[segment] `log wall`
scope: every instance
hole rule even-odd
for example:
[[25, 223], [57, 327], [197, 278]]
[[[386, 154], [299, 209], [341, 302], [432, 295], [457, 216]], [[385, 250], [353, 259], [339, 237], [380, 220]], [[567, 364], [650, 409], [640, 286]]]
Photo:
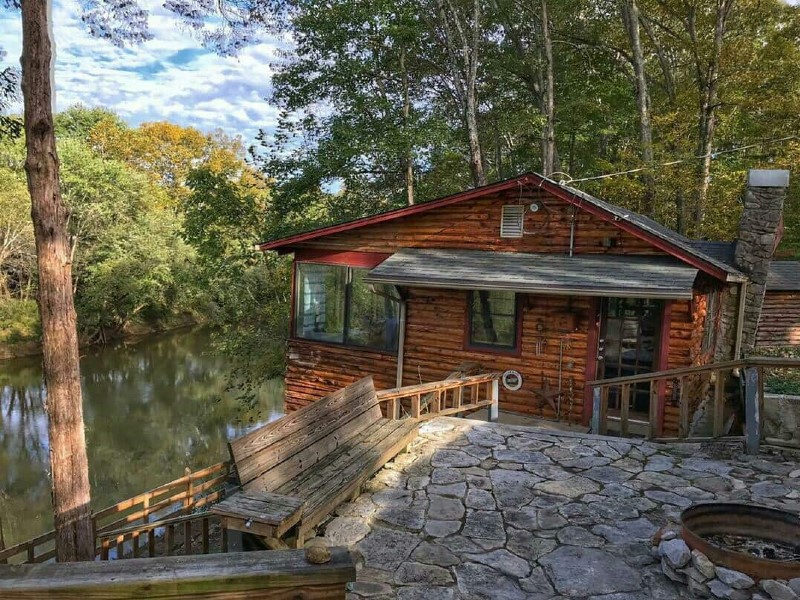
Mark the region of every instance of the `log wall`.
[[765, 296], [757, 332], [756, 347], [780, 347], [800, 345], [800, 291], [768, 291]]
[[285, 402], [287, 411], [295, 410], [332, 392], [351, 384], [367, 375], [373, 375], [376, 389], [387, 389], [395, 387], [397, 358], [394, 354], [304, 340], [290, 339], [287, 352], [287, 368], [285, 376]]
[[[534, 191], [502, 194], [466, 201], [391, 221], [331, 235], [304, 243], [302, 247], [309, 247], [362, 252], [393, 252], [402, 248], [434, 248], [491, 250], [517, 252], [568, 253], [572, 206], [560, 199]], [[574, 253], [638, 254], [663, 255], [663, 251], [607, 222], [603, 221], [583, 210], [578, 209], [576, 219]], [[535, 200], [542, 208], [536, 213], [527, 212], [524, 223], [527, 234], [521, 238], [500, 238], [500, 224], [502, 205], [520, 203], [529, 204]]]
[[[407, 385], [443, 379], [465, 362], [478, 361], [484, 369], [494, 371], [517, 370], [523, 375], [523, 385], [520, 391], [511, 392], [500, 386], [499, 404], [501, 409], [555, 419], [555, 414], [549, 406], [538, 406], [537, 397], [533, 391], [549, 384], [550, 391], [555, 392], [558, 388], [560, 341], [565, 340], [562, 362], [562, 387], [565, 391], [562, 407], [562, 420], [581, 422], [586, 365], [589, 298], [575, 298], [570, 303], [567, 297], [526, 295], [521, 302], [523, 324], [521, 343], [521, 354], [517, 355], [465, 348], [467, 291], [412, 288], [410, 292], [408, 305], [403, 385]], [[573, 319], [577, 332], [566, 329], [569, 319]], [[537, 341], [540, 337], [545, 342], [541, 347], [541, 353], [537, 355]], [[572, 407], [570, 412], [569, 392], [572, 381]], [[538, 323], [542, 323], [542, 332], [536, 330]]]

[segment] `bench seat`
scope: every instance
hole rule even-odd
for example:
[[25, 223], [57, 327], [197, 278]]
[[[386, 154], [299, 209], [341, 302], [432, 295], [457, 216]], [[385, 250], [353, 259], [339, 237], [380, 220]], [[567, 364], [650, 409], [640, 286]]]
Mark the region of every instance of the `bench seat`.
[[[416, 436], [418, 423], [415, 419], [396, 420], [383, 418], [371, 376], [367, 377], [314, 403], [253, 431], [231, 442], [230, 448], [242, 490], [211, 510], [225, 518], [229, 527], [266, 536], [271, 546], [279, 546], [283, 534], [291, 536], [298, 547], [302, 546], [305, 536], [341, 503], [357, 496], [363, 484], [389, 461], [408, 446]], [[300, 518], [290, 509], [302, 502]]]

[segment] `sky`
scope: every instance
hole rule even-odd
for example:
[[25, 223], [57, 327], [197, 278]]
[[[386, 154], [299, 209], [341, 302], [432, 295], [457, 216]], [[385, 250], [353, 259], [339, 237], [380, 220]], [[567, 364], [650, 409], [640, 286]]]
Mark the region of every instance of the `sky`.
[[[206, 50], [189, 32], [179, 29], [176, 18], [160, 7], [163, 1], [142, 0], [141, 4], [150, 10], [150, 30], [154, 38], [140, 46], [119, 48], [90, 36], [80, 21], [78, 3], [73, 0], [54, 0], [53, 17], [56, 48], [56, 109], [62, 110], [76, 103], [112, 109], [133, 126], [142, 122], [165, 120], [210, 132], [218, 128], [231, 135], [241, 135], [245, 143], [251, 142], [260, 128], [273, 129], [278, 111], [265, 100], [270, 91], [271, 65], [278, 59], [278, 49], [285, 46], [285, 41], [266, 37], [262, 43], [249, 47], [234, 58], [224, 58]], [[17, 64], [21, 46], [21, 25], [18, 13], [0, 9], [0, 46], [7, 51], [6, 62]]]

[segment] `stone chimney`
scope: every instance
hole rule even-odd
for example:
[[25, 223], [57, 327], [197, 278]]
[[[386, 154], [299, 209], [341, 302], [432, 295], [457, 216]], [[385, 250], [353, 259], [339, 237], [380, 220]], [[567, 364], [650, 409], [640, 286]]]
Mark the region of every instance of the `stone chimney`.
[[748, 181], [744, 196], [744, 206], [740, 222], [739, 235], [735, 250], [735, 263], [737, 268], [750, 278], [746, 293], [746, 301], [742, 332], [741, 352], [745, 355], [751, 353], [755, 344], [756, 334], [765, 292], [767, 276], [772, 258], [783, 234], [783, 208], [789, 185], [789, 170], [751, 170], [748, 175]]

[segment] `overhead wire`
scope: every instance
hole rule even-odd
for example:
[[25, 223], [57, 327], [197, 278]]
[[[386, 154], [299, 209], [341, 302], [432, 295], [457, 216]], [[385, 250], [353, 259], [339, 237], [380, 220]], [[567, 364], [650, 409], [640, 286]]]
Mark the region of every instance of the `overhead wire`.
[[766, 140], [738, 147], [722, 150], [718, 150], [708, 153], [674, 160], [660, 163], [651, 164], [636, 168], [604, 174], [574, 179], [570, 177], [568, 173], [562, 172], [553, 173], [553, 175], [566, 175], [568, 179], [559, 179], [559, 185], [569, 185], [576, 183], [603, 179], [642, 172], [659, 168], [667, 167], [710, 157], [712, 160], [721, 155], [729, 154], [767, 145], [772, 145], [792, 140], [800, 139], [798, 135], [785, 136], [785, 137]]

